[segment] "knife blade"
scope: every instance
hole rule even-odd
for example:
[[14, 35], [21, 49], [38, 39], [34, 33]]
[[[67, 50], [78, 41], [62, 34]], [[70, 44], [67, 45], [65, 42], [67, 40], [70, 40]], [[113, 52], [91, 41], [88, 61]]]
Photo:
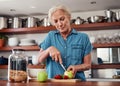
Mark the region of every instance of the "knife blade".
[[66, 70], [63, 64], [60, 64], [62, 68], [66, 71]]

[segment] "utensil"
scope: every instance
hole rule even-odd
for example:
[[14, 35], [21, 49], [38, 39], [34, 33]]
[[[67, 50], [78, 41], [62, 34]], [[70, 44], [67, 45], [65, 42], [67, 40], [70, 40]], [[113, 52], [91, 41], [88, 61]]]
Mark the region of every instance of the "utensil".
[[27, 26], [28, 28], [32, 27], [36, 27], [37, 26], [36, 21], [37, 23], [37, 18], [33, 17], [28, 17], [27, 22]]
[[108, 9], [104, 11], [106, 16], [108, 17], [106, 18], [112, 18], [113, 16], [113, 11], [112, 11], [109, 9]]
[[40, 25], [42, 26], [46, 26], [44, 27], [49, 26], [51, 25], [48, 19], [48, 17], [43, 18], [41, 21], [40, 19]]
[[60, 64], [62, 68], [66, 71], [66, 70], [63, 64]]
[[120, 11], [116, 12], [115, 13], [115, 17], [116, 21], [120, 21]]
[[22, 22], [21, 18], [17, 17], [14, 17], [13, 20], [13, 28], [21, 28], [22, 24]]
[[4, 28], [7, 28], [7, 18], [3, 17], [0, 17], [0, 30]]
[[83, 18], [82, 20], [80, 17], [77, 17], [75, 21], [76, 26], [77, 25], [82, 24], [85, 22]]
[[87, 18], [88, 22], [90, 23], [94, 23], [105, 22], [106, 21], [106, 17], [102, 16], [96, 16], [98, 15], [94, 16], [91, 16]]

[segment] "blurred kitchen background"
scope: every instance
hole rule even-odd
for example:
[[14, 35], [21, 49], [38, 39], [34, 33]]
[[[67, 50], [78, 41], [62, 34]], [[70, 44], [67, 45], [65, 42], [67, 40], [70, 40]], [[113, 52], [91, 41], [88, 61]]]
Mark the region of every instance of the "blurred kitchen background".
[[[86, 23], [91, 24], [91, 23], [108, 22], [119, 22], [120, 20], [120, 9], [116, 8], [112, 9], [107, 9], [108, 8], [104, 9], [90, 10], [84, 11], [72, 12], [72, 18], [71, 23], [78, 24], [78, 25]], [[13, 14], [9, 14], [13, 16], [3, 16], [3, 13], [0, 17], [0, 22], [4, 22], [2, 23], [0, 23], [0, 28], [1, 30], [5, 28], [16, 28], [14, 29], [21, 28], [27, 28], [29, 29], [30, 27], [49, 26], [51, 25], [48, 21], [46, 13], [44, 14], [39, 15], [33, 14], [29, 16], [19, 15], [14, 16]], [[101, 64], [114, 63], [112, 64], [120, 63], [120, 49], [119, 47], [117, 48], [101, 48], [93, 49], [92, 54], [92, 64]], [[38, 45], [43, 41], [47, 34], [48, 33], [36, 33], [34, 34], [8, 34], [9, 40], [10, 41], [6, 43], [6, 46], [27, 46]], [[82, 32], [87, 33], [90, 39], [91, 43], [100, 43], [98, 44], [105, 43], [120, 43], [120, 29], [114, 30], [114, 28], [110, 30], [103, 30], [85, 31], [79, 31]], [[112, 78], [117, 78], [113, 76], [116, 75], [120, 75], [120, 70], [118, 69], [113, 69], [109, 68], [111, 69], [91, 69], [87, 71], [85, 71], [85, 74], [88, 80], [101, 80], [105, 79], [106, 80], [110, 79], [115, 80]], [[37, 56], [38, 52], [39, 51], [25, 51], [26, 55], [28, 55], [30, 62], [31, 65], [37, 65], [31, 61], [33, 56]], [[7, 79], [7, 69], [0, 69], [0, 79]], [[8, 56], [12, 53], [8, 51], [9, 52], [0, 51], [0, 59], [4, 58], [8, 58]], [[0, 60], [1, 64], [8, 64], [6, 63], [2, 63], [3, 61], [4, 60]], [[14, 14], [14, 9], [11, 9], [13, 12]], [[97, 2], [92, 2], [95, 3]], [[0, 11], [2, 10], [1, 8]], [[5, 23], [6, 22], [8, 23]]]

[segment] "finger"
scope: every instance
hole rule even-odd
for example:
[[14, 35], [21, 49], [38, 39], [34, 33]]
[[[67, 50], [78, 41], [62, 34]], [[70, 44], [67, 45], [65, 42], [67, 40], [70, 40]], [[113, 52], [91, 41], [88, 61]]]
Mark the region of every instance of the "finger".
[[53, 61], [55, 58], [55, 56], [51, 54], [52, 55], [50, 55]]
[[67, 71], [70, 71], [72, 69], [69, 67], [68, 66]]
[[77, 74], [76, 73], [75, 68], [74, 70], [74, 65], [73, 67], [72, 65], [68, 67], [67, 71], [72, 71], [73, 75]]
[[61, 55], [58, 55], [59, 63], [62, 64], [63, 63], [62, 60]]
[[67, 71], [72, 71], [73, 69], [72, 65], [71, 67], [70, 65], [67, 69]]
[[52, 57], [52, 61], [53, 60], [56, 58]]
[[55, 61], [58, 62], [58, 57], [59, 56], [55, 55]]

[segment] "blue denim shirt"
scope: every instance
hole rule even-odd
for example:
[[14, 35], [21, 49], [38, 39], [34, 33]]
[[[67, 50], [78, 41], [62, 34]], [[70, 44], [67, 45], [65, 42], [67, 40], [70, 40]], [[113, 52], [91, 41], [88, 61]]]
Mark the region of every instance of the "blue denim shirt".
[[[71, 65], [75, 65], [82, 64], [83, 62], [83, 60], [84, 56], [85, 56], [90, 53], [92, 49], [92, 45], [91, 44], [88, 36], [86, 35], [88, 34], [78, 32], [74, 29], [73, 28], [71, 32], [65, 41], [64, 39], [63, 39], [59, 32], [60, 31], [54, 30], [56, 31], [50, 31], [47, 36], [46, 39], [38, 46], [44, 50], [51, 46], [54, 46], [55, 47], [60, 51], [63, 62], [63, 64], [66, 68], [66, 69]], [[53, 61], [49, 56], [46, 60], [46, 66], [48, 74], [48, 78], [53, 78], [56, 74], [60, 74], [62, 75], [64, 74], [64, 70], [63, 69], [58, 62]], [[78, 71], [76, 74], [75, 78], [85, 80], [85, 76], [83, 71]]]

